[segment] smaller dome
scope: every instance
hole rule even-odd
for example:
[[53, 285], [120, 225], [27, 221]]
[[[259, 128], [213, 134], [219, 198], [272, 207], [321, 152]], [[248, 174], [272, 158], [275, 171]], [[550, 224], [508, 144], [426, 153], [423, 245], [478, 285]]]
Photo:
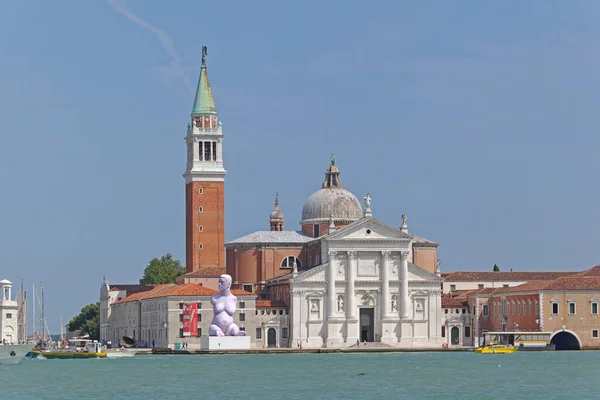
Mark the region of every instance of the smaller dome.
[[278, 198], [278, 193], [276, 196], [275, 203], [274, 207], [270, 215], [270, 219], [271, 221], [278, 220], [283, 220], [284, 216], [281, 210], [280, 210]]
[[0, 285], [11, 285], [13, 284], [9, 281], [5, 279], [4, 280], [0, 280]]

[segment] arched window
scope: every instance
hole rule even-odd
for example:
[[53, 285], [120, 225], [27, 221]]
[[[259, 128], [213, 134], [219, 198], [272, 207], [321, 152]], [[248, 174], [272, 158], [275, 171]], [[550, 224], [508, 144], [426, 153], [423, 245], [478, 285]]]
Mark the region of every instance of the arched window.
[[301, 265], [302, 265], [300, 261], [297, 257], [293, 256], [290, 256], [286, 257], [282, 260], [280, 268], [284, 269], [285, 268], [289, 268], [289, 269], [293, 268], [294, 262], [295, 261], [297, 269], [301, 269]]

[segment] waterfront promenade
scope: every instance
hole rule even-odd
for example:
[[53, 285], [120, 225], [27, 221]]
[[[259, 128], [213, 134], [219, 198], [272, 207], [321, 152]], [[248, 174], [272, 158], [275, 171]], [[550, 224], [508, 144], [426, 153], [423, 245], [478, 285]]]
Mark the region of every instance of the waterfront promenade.
[[402, 348], [387, 346], [364, 346], [354, 346], [346, 348], [325, 348], [309, 349], [287, 348], [256, 348], [245, 350], [197, 350], [193, 349], [185, 350], [176, 350], [168, 348], [146, 348], [138, 349], [137, 355], [204, 355], [208, 354], [212, 355], [217, 354], [288, 354], [292, 353], [301, 354], [320, 353], [324, 354], [337, 353], [404, 353], [408, 352], [412, 353], [421, 352], [473, 352], [473, 347], [431, 348]]

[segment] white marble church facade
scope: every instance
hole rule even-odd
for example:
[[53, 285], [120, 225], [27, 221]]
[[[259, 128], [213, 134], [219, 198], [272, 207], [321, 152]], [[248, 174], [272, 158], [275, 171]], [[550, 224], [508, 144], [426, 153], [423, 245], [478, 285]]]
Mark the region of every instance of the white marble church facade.
[[441, 330], [441, 278], [413, 264], [413, 236], [367, 216], [343, 228], [331, 232], [321, 237], [321, 258], [325, 263], [306, 271], [297, 273], [289, 280], [291, 309], [291, 344], [302, 342], [305, 348], [338, 347], [347, 347], [360, 342], [379, 342], [400, 347], [423, 347], [436, 348], [442, 345]]

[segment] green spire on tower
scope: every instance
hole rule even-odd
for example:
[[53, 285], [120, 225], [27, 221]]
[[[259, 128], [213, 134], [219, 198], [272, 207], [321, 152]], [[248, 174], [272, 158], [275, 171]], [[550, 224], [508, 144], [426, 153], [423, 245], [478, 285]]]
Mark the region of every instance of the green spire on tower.
[[192, 112], [192, 114], [211, 114], [216, 115], [217, 113], [208, 77], [206, 63], [207, 47], [202, 45], [202, 62], [200, 74]]

